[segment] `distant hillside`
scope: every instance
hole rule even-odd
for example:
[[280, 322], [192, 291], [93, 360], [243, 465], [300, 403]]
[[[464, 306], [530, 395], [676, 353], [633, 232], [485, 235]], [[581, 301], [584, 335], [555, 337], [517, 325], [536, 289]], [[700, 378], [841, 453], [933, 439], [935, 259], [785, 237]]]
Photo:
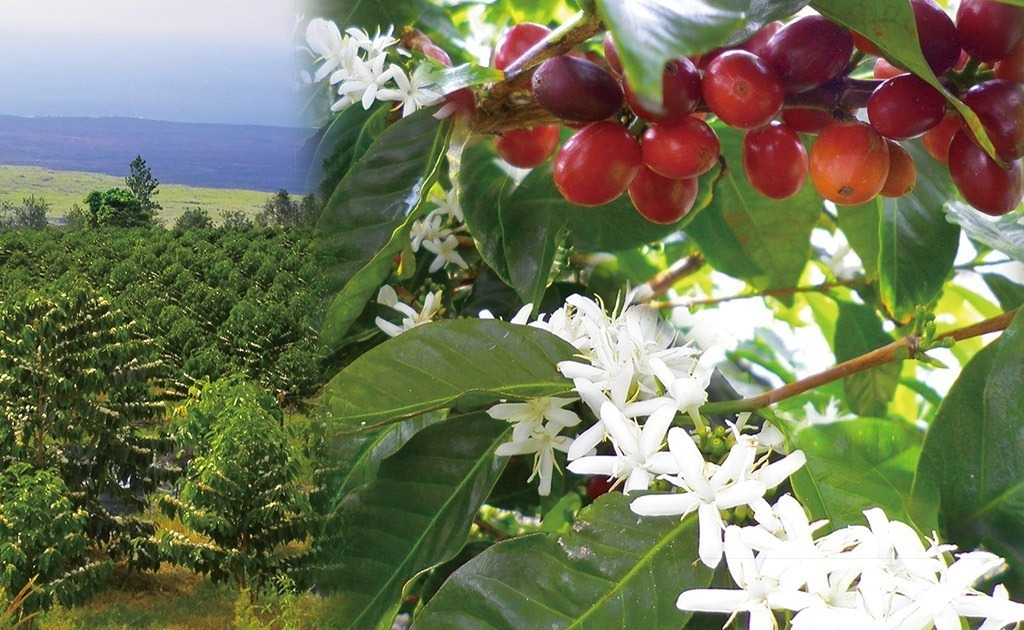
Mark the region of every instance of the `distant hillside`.
[[284, 188], [294, 193], [305, 193], [305, 167], [301, 146], [310, 132], [304, 129], [262, 126], [182, 123], [125, 118], [34, 117], [0, 116], [0, 164], [33, 166], [56, 170], [100, 173], [121, 177], [127, 175], [128, 165], [137, 154], [141, 154], [160, 183], [215, 188], [239, 189], [272, 192]]
[[[33, 195], [44, 199], [51, 204], [50, 218], [56, 219], [64, 216], [75, 203], [82, 205], [85, 196], [92, 190], [103, 190], [124, 185], [123, 177], [72, 171], [57, 171], [34, 167], [16, 166], [0, 166], [0, 200], [18, 204], [26, 197]], [[252, 215], [271, 197], [271, 193], [260, 191], [192, 187], [161, 182], [156, 199], [163, 207], [158, 215], [169, 227], [186, 208], [197, 207], [205, 209], [217, 220], [225, 210], [239, 211]]]

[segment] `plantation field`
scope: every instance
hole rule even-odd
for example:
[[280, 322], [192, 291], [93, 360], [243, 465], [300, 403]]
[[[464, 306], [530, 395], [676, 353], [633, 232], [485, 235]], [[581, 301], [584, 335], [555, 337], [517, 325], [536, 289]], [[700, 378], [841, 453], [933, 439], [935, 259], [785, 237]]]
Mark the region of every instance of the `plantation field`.
[[[33, 195], [44, 199], [51, 204], [50, 218], [63, 217], [75, 203], [85, 206], [83, 200], [88, 193], [94, 190], [102, 191], [115, 187], [124, 187], [124, 178], [101, 174], [75, 171], [57, 171], [37, 167], [0, 165], [0, 200], [18, 204], [26, 197]], [[199, 207], [207, 210], [216, 222], [223, 211], [239, 211], [252, 215], [271, 195], [265, 192], [245, 190], [206, 188], [161, 183], [156, 199], [163, 207], [157, 217], [169, 225], [189, 207]], [[125, 165], [126, 175], [129, 168]]]

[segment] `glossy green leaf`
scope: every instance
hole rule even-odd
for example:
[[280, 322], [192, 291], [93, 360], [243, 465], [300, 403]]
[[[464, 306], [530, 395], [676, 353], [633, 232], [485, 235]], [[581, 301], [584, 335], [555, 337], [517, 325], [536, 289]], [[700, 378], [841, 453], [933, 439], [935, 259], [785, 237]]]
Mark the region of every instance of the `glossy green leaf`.
[[982, 276], [985, 282], [988, 287], [996, 297], [1000, 306], [1005, 312], [1020, 307], [1024, 302], [1024, 285], [1019, 284], [1012, 281], [1001, 275], [995, 274], [986, 274]]
[[733, 33], [727, 40], [726, 45], [732, 45], [744, 42], [763, 26], [775, 20], [783, 20], [795, 14], [809, 4], [809, 0], [752, 0], [746, 12], [747, 19], [745, 25]]
[[708, 207], [720, 185], [722, 169], [717, 165], [700, 177], [698, 193], [692, 210], [678, 222], [667, 225], [655, 224], [642, 217], [635, 209], [627, 194], [604, 206], [589, 208], [566, 204], [564, 211], [572, 231], [571, 240], [576, 250], [588, 252], [616, 252], [637, 247], [658, 241], [680, 230], [686, 230]]
[[862, 418], [828, 425], [811, 426], [801, 429], [791, 442], [792, 447], [803, 450], [807, 458], [807, 465], [790, 477], [796, 495], [815, 519], [827, 518], [833, 528], [864, 523], [863, 510], [880, 506], [890, 518], [911, 522], [908, 515], [909, 495], [906, 467], [916, 456], [917, 443], [905, 428], [894, 426], [886, 427], [887, 421]]
[[660, 102], [662, 90], [662, 70], [666, 62], [673, 59], [701, 54], [725, 43], [735, 31], [744, 27], [750, 0], [694, 0], [683, 2], [676, 0], [596, 0], [598, 12], [615, 38], [618, 52], [631, 85], [637, 93], [655, 102]]
[[436, 90], [442, 94], [448, 94], [462, 88], [477, 86], [502, 80], [504, 75], [501, 71], [475, 64], [467, 63], [452, 67], [447, 67], [440, 70], [435, 83]]
[[[886, 59], [895, 62], [923, 79], [946, 96], [975, 132], [991, 154], [993, 150], [977, 116], [941, 84], [928, 65], [921, 51], [913, 10], [908, 2], [894, 2], [890, 0], [864, 0], [856, 2], [845, 0], [812, 0], [811, 6], [829, 19], [863, 35], [875, 44]], [[922, 163], [914, 158], [920, 168]]]
[[627, 195], [599, 207], [582, 207], [571, 204], [564, 199], [552, 180], [552, 160], [531, 171], [518, 187], [494, 162], [497, 158], [489, 143], [474, 143], [464, 150], [460, 172], [461, 191], [460, 197], [467, 223], [485, 262], [516, 291], [524, 302], [538, 304], [551, 277], [559, 249], [568, 243], [580, 251], [619, 251], [655, 242], [689, 224], [708, 205], [720, 168], [716, 167], [702, 177], [694, 208], [679, 222], [669, 225], [660, 225], [649, 222], [637, 213]]
[[945, 167], [928, 156], [920, 143], [915, 141], [904, 145], [917, 165], [917, 185], [913, 192], [899, 199], [885, 199], [882, 212], [881, 235], [881, 251], [879, 259], [880, 295], [888, 311], [899, 321], [908, 321], [918, 305], [927, 305], [938, 296], [947, 277], [951, 272], [958, 248], [960, 232], [958, 227], [947, 222], [943, 213], [943, 204], [954, 195], [953, 186]]
[[[883, 322], [871, 307], [850, 302], [838, 301], [839, 313], [836, 325], [834, 345], [837, 362], [847, 361], [891, 343], [893, 338], [883, 330]], [[846, 377], [842, 381], [847, 404], [854, 413], [864, 416], [885, 417], [888, 406], [894, 395], [899, 382], [902, 362], [893, 362], [856, 373]]]
[[445, 583], [414, 623], [415, 629], [450, 628], [681, 628], [690, 616], [674, 607], [677, 596], [684, 590], [708, 586], [712, 572], [697, 562], [697, 518], [638, 517], [629, 510], [629, 498], [619, 493], [609, 493], [581, 512], [572, 531], [563, 535], [539, 534], [498, 543], [462, 567]]
[[866, 203], [854, 206], [838, 206], [838, 220], [840, 228], [854, 251], [862, 261], [866, 280], [870, 282], [877, 278], [879, 273], [880, 239], [880, 226], [883, 209], [883, 197], [878, 197]]
[[1024, 315], [1018, 315], [1001, 337], [978, 353], [964, 369], [941, 405], [927, 435], [915, 481], [914, 494], [926, 498], [936, 493], [940, 502], [940, 523], [946, 538], [966, 550], [980, 546], [1007, 559], [1011, 569], [1006, 583], [1014, 600], [1024, 597], [1024, 490], [1024, 370]]
[[398, 606], [405, 583], [417, 574], [454, 556], [464, 546], [472, 520], [505, 465], [506, 458], [495, 457], [494, 450], [512, 434], [507, 423], [496, 421], [479, 412], [428, 427], [415, 435], [400, 451], [382, 462], [375, 481], [348, 494], [328, 524], [336, 534], [321, 539], [313, 571], [320, 589], [334, 594], [330, 628], [369, 628], [389, 619]]
[[791, 287], [796, 285], [810, 256], [810, 235], [821, 214], [822, 202], [809, 181], [795, 197], [782, 201], [773, 201], [759, 194], [751, 187], [742, 170], [741, 151], [744, 132], [718, 125], [716, 129], [728, 168], [719, 181], [708, 207], [695, 218], [686, 231], [697, 242], [709, 263], [717, 270], [745, 281], [759, 290]]
[[502, 202], [515, 188], [514, 181], [497, 163], [498, 158], [491, 142], [480, 141], [469, 144], [462, 152], [458, 178], [458, 194], [466, 225], [473, 236], [478, 251], [486, 264], [504, 281], [510, 285], [506, 261], [500, 211]]
[[1016, 260], [1024, 262], [1024, 225], [1020, 221], [1020, 214], [1013, 213], [996, 218], [989, 217], [975, 210], [967, 204], [959, 201], [951, 201], [946, 206], [946, 212], [949, 220], [962, 228], [968, 237], [1003, 253]]
[[338, 285], [344, 285], [328, 309], [321, 331], [321, 343], [332, 350], [340, 343], [351, 324], [361, 313], [367, 302], [391, 271], [394, 257], [406, 243], [411, 225], [423, 211], [423, 199], [435, 178], [447, 145], [450, 126], [433, 118], [430, 110], [422, 110], [390, 126], [379, 136], [359, 162], [352, 167], [328, 202], [319, 222], [320, 250], [326, 271]]
[[416, 434], [425, 428], [445, 419], [446, 414], [441, 410], [420, 415], [367, 432], [356, 434], [344, 434], [331, 431], [326, 437], [322, 456], [321, 483], [326, 490], [326, 504], [323, 509], [327, 513], [331, 513], [345, 496], [354, 489], [375, 480], [382, 461], [395, 453]]
[[512, 398], [562, 394], [571, 389], [571, 384], [556, 370], [555, 363], [573, 358], [574, 348], [546, 331], [497, 321], [468, 319], [435, 322], [417, 327], [373, 348], [352, 362], [326, 385], [322, 393], [322, 402], [340, 431], [366, 430], [392, 421], [448, 406], [466, 394], [479, 393]]

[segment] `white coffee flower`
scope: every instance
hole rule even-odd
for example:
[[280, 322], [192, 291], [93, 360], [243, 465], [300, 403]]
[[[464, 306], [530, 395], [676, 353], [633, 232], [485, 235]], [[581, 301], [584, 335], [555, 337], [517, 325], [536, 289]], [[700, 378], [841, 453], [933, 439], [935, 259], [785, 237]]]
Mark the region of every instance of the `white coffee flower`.
[[416, 68], [411, 78], [398, 66], [392, 64], [390, 71], [396, 87], [380, 89], [376, 94], [376, 99], [384, 101], [396, 101], [402, 106], [402, 117], [407, 116], [421, 108], [435, 104], [442, 99], [442, 94], [429, 88], [434, 84], [430, 68], [427, 64], [423, 64]]
[[375, 318], [375, 324], [384, 332], [391, 337], [395, 337], [404, 332], [431, 321], [441, 308], [441, 291], [427, 294], [424, 298], [423, 308], [418, 312], [410, 306], [398, 300], [397, 294], [392, 287], [385, 285], [379, 291], [377, 301], [381, 304], [389, 307], [397, 311], [404, 316], [400, 324], [395, 324], [380, 317]]
[[437, 238], [422, 241], [422, 246], [427, 250], [436, 256], [429, 267], [428, 272], [433, 273], [443, 268], [448, 264], [453, 264], [463, 269], [468, 268], [468, 265], [458, 252], [458, 240], [454, 235], [450, 234], [443, 239]]
[[503, 403], [491, 407], [488, 412], [493, 418], [505, 420], [514, 423], [512, 440], [499, 446], [496, 450], [496, 455], [503, 456], [535, 454], [533, 472], [529, 480], [539, 478], [539, 494], [544, 497], [550, 493], [555, 464], [554, 450], [567, 451], [571, 438], [560, 434], [563, 429], [577, 425], [580, 421], [577, 414], [562, 408], [576, 399], [572, 398], [537, 398], [520, 403]]
[[609, 401], [605, 401], [601, 409], [601, 419], [604, 428], [611, 437], [615, 454], [585, 456], [571, 462], [567, 467], [575, 473], [585, 475], [600, 475], [625, 480], [623, 491], [627, 494], [636, 490], [647, 490], [655, 476], [665, 474], [675, 474], [679, 471], [672, 454], [662, 451], [665, 436], [675, 415], [675, 409], [667, 406], [658, 410], [648, 418], [642, 427], [632, 420], [627, 418]]

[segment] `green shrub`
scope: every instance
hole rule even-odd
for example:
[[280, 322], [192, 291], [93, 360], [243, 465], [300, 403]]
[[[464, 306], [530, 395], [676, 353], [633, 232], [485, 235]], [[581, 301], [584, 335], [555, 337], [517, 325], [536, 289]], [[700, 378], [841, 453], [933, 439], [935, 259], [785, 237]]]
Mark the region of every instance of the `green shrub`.
[[231, 377], [206, 385], [183, 411], [184, 419], [178, 432], [180, 443], [194, 454], [182, 483], [179, 497], [165, 497], [160, 501], [164, 512], [204, 537], [209, 542], [195, 542], [180, 534], [165, 531], [160, 540], [160, 549], [170, 561], [209, 575], [214, 582], [232, 581], [239, 590], [249, 589], [255, 594], [269, 578], [287, 571], [292, 557], [285, 552], [285, 546], [304, 540], [310, 528], [311, 514], [307, 493], [300, 488], [301, 454], [291, 443], [293, 437], [283, 424], [283, 415], [271, 396], [254, 384], [240, 377]]
[[0, 475], [0, 591], [15, 595], [34, 579], [34, 583], [12, 617], [21, 617], [48, 608], [55, 603], [69, 606], [83, 602], [100, 588], [109, 573], [111, 563], [92, 561], [89, 551], [90, 543], [86, 534], [88, 517], [84, 510], [75, 506], [61, 477], [50, 470], [36, 469], [26, 463], [15, 463], [5, 468]]

